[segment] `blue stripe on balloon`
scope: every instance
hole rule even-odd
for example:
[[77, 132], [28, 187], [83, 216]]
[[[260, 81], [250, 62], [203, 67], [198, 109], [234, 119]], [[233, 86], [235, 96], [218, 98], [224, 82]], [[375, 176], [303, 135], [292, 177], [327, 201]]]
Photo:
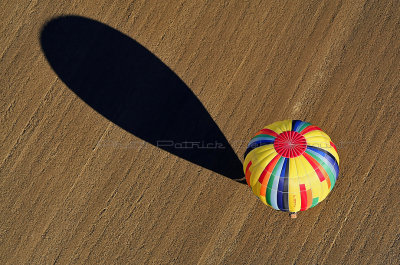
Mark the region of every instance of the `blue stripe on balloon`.
[[[310, 125], [311, 125], [310, 123], [302, 121], [301, 121], [297, 123], [296, 124], [296, 129], [295, 131], [300, 133], [300, 132]], [[302, 128], [305, 124], [306, 126], [303, 128]]]
[[284, 164], [283, 164], [279, 180], [278, 188], [277, 199], [278, 208], [283, 211], [284, 209], [283, 196], [284, 188], [284, 184], [286, 173], [287, 169], [288, 171], [287, 165], [288, 167], [288, 158], [285, 158]]
[[283, 192], [283, 207], [284, 211], [288, 211], [289, 209], [288, 195], [289, 195], [288, 191], [289, 177], [289, 157], [286, 164], [286, 166], [284, 179]]
[[[280, 157], [278, 162], [276, 166], [277, 171], [275, 173], [277, 174], [275, 175], [274, 176], [271, 191], [270, 199], [271, 201], [271, 205], [274, 209], [279, 210], [279, 208], [277, 202], [277, 195], [278, 191], [277, 191], [279, 183], [279, 177], [281, 174], [283, 168], [284, 162], [286, 158], [282, 157]], [[271, 178], [270, 179], [271, 181]]]

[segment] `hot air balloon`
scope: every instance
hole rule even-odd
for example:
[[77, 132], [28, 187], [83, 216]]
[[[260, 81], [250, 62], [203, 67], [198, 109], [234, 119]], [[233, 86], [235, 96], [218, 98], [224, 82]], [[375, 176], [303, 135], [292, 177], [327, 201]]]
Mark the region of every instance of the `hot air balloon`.
[[250, 142], [244, 155], [245, 159], [243, 166], [247, 183], [251, 188], [254, 194], [260, 198], [263, 203], [277, 210], [288, 212], [292, 218], [296, 218], [299, 211], [304, 211], [313, 207], [326, 198], [336, 183], [339, 172], [339, 158], [336, 147], [328, 135], [319, 128], [301, 120], [283, 120], [269, 125], [257, 132]]

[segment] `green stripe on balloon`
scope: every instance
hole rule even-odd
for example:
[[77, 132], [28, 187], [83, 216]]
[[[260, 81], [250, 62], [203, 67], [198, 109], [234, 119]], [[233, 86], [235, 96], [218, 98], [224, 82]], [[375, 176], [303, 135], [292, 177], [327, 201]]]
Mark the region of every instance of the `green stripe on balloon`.
[[313, 198], [312, 203], [313, 204], [309, 207], [311, 208], [315, 206], [317, 203], [318, 205], [319, 197], [315, 197], [317, 198]]

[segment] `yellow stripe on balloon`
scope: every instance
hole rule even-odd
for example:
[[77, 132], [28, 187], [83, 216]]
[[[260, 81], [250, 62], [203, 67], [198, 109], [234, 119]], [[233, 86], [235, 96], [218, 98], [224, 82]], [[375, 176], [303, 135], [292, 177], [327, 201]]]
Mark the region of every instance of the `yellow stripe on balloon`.
[[307, 140], [317, 136], [325, 138], [328, 143], [332, 140], [331, 139], [327, 134], [322, 131], [318, 130], [314, 130], [309, 132], [308, 132], [303, 135], [305, 138]]
[[311, 165], [304, 156], [299, 156], [300, 164], [304, 171], [304, 175], [302, 175], [299, 179], [300, 184], [305, 184], [307, 190], [311, 189], [312, 191], [312, 198], [319, 197], [322, 191], [322, 189], [319, 178], [317, 174]]
[[261, 197], [260, 195], [261, 183], [258, 181], [256, 181], [252, 187], [253, 192], [256, 196]]
[[[269, 145], [265, 145], [252, 150], [252, 151], [248, 153], [243, 164], [243, 169], [245, 173], [249, 162], [252, 161], [252, 165], [250, 168], [250, 172], [254, 166], [257, 162], [259, 159], [257, 158], [264, 155], [264, 151], [265, 152], [266, 152], [270, 150], [274, 150], [274, 146], [271, 144], [267, 144]], [[265, 154], [269, 154], [267, 153], [265, 153]]]
[[[250, 179], [250, 186], [251, 186], [255, 185], [259, 178], [261, 174], [265, 168], [277, 154], [277, 153], [273, 147], [273, 145], [271, 149], [270, 145], [265, 145], [267, 146], [262, 146], [256, 149], [251, 151], [248, 155], [251, 158], [252, 164], [250, 167], [251, 174]], [[259, 153], [261, 153], [264, 155], [259, 155]], [[252, 152], [256, 150], [256, 152], [252, 153]]]
[[289, 183], [288, 187], [289, 197], [288, 196], [289, 204], [289, 211], [291, 212], [295, 212], [300, 211], [301, 206], [301, 202], [300, 189], [298, 181], [298, 176], [297, 163], [298, 157], [294, 157], [296, 158], [291, 158], [289, 161]]
[[285, 131], [290, 131], [292, 126], [292, 120], [286, 120], [282, 121], [279, 121], [265, 127], [264, 128], [270, 129], [274, 131], [278, 134], [279, 134]]
[[270, 206], [267, 202], [265, 196], [259, 196], [259, 197], [263, 203], [269, 206]]
[[[330, 191], [330, 185], [328, 184], [329, 178], [329, 177], [326, 173], [326, 177], [324, 181], [320, 182], [321, 183], [322, 191], [320, 198], [320, 202], [326, 198]], [[323, 170], [325, 169], [320, 169]]]
[[313, 136], [315, 137], [306, 138], [307, 144], [307, 145], [311, 146], [320, 147], [318, 148], [329, 147], [330, 145], [330, 141], [324, 137], [322, 136]]

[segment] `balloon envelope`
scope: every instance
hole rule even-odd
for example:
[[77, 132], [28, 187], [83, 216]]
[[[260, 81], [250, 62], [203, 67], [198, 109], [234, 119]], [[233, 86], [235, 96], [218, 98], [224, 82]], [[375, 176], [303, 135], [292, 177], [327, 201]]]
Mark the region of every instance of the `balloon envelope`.
[[295, 212], [307, 210], [325, 199], [336, 183], [339, 172], [339, 159], [336, 147], [331, 140], [329, 136], [318, 127], [306, 122], [298, 120], [286, 120], [276, 122], [263, 128], [251, 140], [245, 153], [245, 160], [243, 166], [247, 183], [255, 194], [266, 204], [277, 210]]

